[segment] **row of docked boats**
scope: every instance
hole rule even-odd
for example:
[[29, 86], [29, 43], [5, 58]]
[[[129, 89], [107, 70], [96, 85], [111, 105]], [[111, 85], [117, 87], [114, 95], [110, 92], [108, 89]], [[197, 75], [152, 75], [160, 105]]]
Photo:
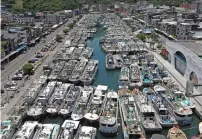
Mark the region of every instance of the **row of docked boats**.
[[10, 139], [84, 139], [82, 138], [96, 139], [96, 133], [97, 129], [93, 127], [87, 126], [81, 126], [80, 122], [79, 121], [69, 120], [65, 120], [61, 127], [59, 124], [42, 124], [36, 121], [26, 121]]
[[77, 60], [70, 60], [67, 62], [62, 61], [54, 63], [51, 69], [50, 74], [48, 78], [49, 80], [54, 81], [59, 81], [66, 82], [66, 83], [70, 82], [75, 84], [80, 82], [85, 85], [91, 85], [97, 73], [98, 69], [98, 60], [94, 60], [90, 59], [91, 60], [83, 59], [79, 61]]
[[56, 53], [53, 58], [53, 61], [63, 61], [76, 60], [80, 60], [85, 58], [86, 59], [90, 59], [93, 54], [93, 49], [89, 47], [83, 48], [85, 47], [61, 47]]

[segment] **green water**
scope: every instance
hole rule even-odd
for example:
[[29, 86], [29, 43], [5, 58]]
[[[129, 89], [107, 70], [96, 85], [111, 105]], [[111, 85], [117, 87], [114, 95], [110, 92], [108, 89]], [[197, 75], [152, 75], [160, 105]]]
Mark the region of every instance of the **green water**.
[[[94, 49], [94, 53], [92, 57], [92, 59], [95, 59], [99, 61], [99, 68], [98, 73], [93, 83], [94, 87], [95, 86], [100, 84], [109, 86], [109, 88], [115, 90], [113, 91], [117, 91], [118, 87], [118, 79], [120, 71], [107, 71], [105, 68], [105, 54], [102, 50], [99, 44], [99, 42], [100, 38], [104, 36], [104, 31], [102, 28], [98, 28], [97, 32], [94, 38], [91, 39], [87, 41], [87, 45], [88, 47], [92, 47]], [[197, 135], [198, 133], [198, 123], [200, 122], [199, 118], [195, 115], [193, 117], [193, 121], [191, 126], [183, 127], [180, 128], [184, 131], [188, 138], [189, 138], [194, 135]], [[47, 116], [40, 120], [40, 122], [45, 123], [54, 123], [62, 125], [65, 119], [59, 116], [57, 117], [49, 117]], [[123, 135], [121, 131], [121, 125], [119, 128], [119, 131], [116, 137], [106, 137], [102, 136], [99, 132], [99, 130], [97, 130], [97, 139], [123, 139]], [[167, 136], [168, 129], [162, 129], [164, 130], [160, 133]], [[93, 126], [95, 125], [90, 125], [85, 121], [84, 120], [83, 125], [86, 125]], [[147, 134], [147, 138], [149, 139], [151, 138], [151, 134]]]

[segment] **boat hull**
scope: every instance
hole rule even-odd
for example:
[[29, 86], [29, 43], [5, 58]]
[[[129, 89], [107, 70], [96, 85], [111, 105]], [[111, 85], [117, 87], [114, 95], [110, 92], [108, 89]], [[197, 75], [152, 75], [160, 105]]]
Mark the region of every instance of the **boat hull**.
[[100, 133], [104, 135], [105, 136], [116, 136], [118, 131], [118, 127], [117, 123], [114, 127], [110, 127], [102, 126], [100, 125], [99, 129]]
[[94, 123], [98, 122], [99, 116], [96, 114], [94, 114], [88, 113], [84, 115], [84, 117], [88, 122], [92, 124], [93, 123]]
[[72, 114], [71, 117], [72, 120], [77, 121], [78, 121], [82, 120], [84, 116], [76, 115], [77, 114]]

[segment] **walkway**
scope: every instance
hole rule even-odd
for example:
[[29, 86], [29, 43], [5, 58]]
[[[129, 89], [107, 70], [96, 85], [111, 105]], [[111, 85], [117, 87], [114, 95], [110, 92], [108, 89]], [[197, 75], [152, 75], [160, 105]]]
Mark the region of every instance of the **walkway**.
[[[171, 75], [178, 83], [182, 88], [185, 92], [186, 84], [186, 79], [171, 65], [168, 61], [164, 59], [156, 52], [151, 51], [152, 55], [153, 54], [157, 61], [161, 63], [168, 71]], [[196, 106], [196, 111], [195, 111], [198, 116], [199, 114], [200, 119], [202, 119], [202, 96], [198, 96], [198, 97], [191, 98], [191, 99]], [[199, 94], [199, 93], [195, 88], [194, 90], [194, 94]]]

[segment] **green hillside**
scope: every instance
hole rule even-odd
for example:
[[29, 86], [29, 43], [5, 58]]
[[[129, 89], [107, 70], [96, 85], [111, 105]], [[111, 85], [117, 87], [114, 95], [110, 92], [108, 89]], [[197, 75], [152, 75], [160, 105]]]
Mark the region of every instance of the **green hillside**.
[[[14, 12], [31, 11], [56, 11], [66, 9], [73, 9], [81, 7], [84, 4], [90, 4], [101, 3], [108, 4], [112, 3], [116, 1], [121, 1], [130, 3], [134, 3], [139, 0], [2, 0], [3, 4], [8, 5], [6, 6]], [[176, 6], [182, 3], [184, 1], [182, 0], [149, 0], [154, 4], [158, 4], [163, 5], [161, 4], [172, 5], [176, 5]]]

